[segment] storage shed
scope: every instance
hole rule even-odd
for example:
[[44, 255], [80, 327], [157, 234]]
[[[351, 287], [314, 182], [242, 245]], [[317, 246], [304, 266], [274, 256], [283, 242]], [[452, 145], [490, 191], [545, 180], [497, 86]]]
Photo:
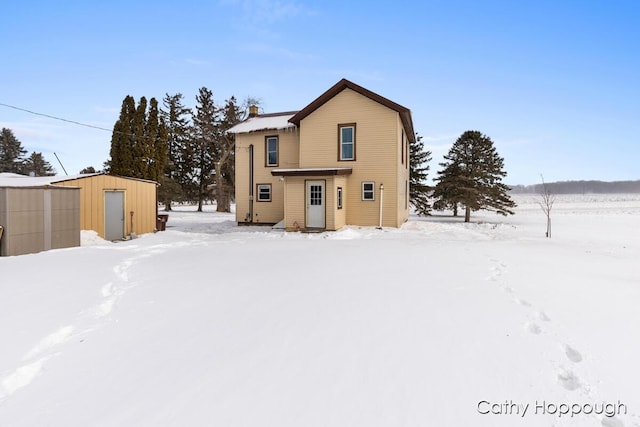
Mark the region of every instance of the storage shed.
[[2, 231], [0, 238], [0, 256], [8, 256], [34, 253], [51, 249], [80, 246], [80, 189], [76, 187], [59, 187], [48, 185], [39, 185], [37, 181], [18, 179], [19, 175], [11, 177], [6, 174], [0, 174], [0, 224]]
[[157, 207], [156, 189], [158, 184], [154, 181], [125, 177], [115, 176], [98, 173], [64, 177], [56, 177], [51, 183], [56, 186], [73, 187], [80, 187], [81, 228], [87, 230], [94, 230], [102, 237], [108, 240], [118, 240], [133, 233], [138, 234], [150, 233], [156, 231]]
[[[12, 174], [0, 174], [0, 186], [15, 187], [39, 186], [50, 188], [79, 188], [80, 229], [97, 231], [98, 235], [108, 240], [119, 240], [134, 233], [139, 234], [154, 232], [156, 228], [157, 211], [156, 194], [157, 183], [152, 181], [126, 177], [113, 176], [101, 173], [70, 176], [30, 177]], [[5, 239], [8, 232], [7, 225], [0, 223], [4, 226]]]

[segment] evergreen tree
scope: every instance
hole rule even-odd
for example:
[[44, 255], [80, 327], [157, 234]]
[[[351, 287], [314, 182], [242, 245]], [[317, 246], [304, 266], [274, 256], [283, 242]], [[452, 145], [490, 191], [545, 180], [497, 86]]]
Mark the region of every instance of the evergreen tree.
[[97, 172], [93, 166], [89, 166], [84, 168], [78, 173], [83, 174], [92, 174]]
[[[151, 98], [148, 105], [147, 100], [143, 95], [137, 107], [132, 96], [127, 96], [123, 101], [120, 116], [114, 127], [111, 146], [111, 158], [105, 166], [111, 174], [159, 181], [166, 163], [167, 153], [167, 129], [159, 114], [158, 104], [155, 98]], [[147, 104], [150, 108], [147, 114]]]
[[184, 192], [181, 185], [186, 179], [188, 169], [185, 165], [189, 159], [184, 159], [183, 156], [185, 150], [185, 146], [191, 137], [190, 133], [189, 118], [191, 111], [183, 105], [183, 95], [180, 93], [173, 95], [166, 94], [163, 100], [164, 110], [160, 111], [167, 128], [167, 160], [163, 176], [160, 180], [160, 186], [158, 190], [158, 195], [159, 199], [165, 206], [165, 211], [170, 211], [172, 200], [184, 200]]
[[151, 98], [149, 104], [149, 112], [146, 121], [146, 128], [144, 140], [147, 154], [147, 165], [146, 178], [154, 181], [159, 182], [164, 172], [167, 163], [168, 147], [168, 131], [164, 120], [160, 115], [157, 99]]
[[459, 164], [453, 162], [449, 163], [444, 162], [439, 164], [443, 169], [437, 173], [439, 175], [434, 181], [438, 182], [434, 189], [432, 196], [434, 200], [433, 208], [437, 210], [451, 209], [453, 212], [453, 216], [458, 217], [458, 206], [462, 199], [462, 189]]
[[244, 115], [241, 109], [237, 104], [236, 98], [232, 96], [225, 104], [221, 111], [222, 113], [218, 134], [219, 138], [216, 144], [215, 172], [216, 186], [216, 199], [218, 212], [230, 212], [231, 199], [234, 199], [235, 183], [235, 139], [233, 134], [229, 134], [227, 131], [242, 120]]
[[437, 207], [456, 205], [461, 202], [465, 207], [465, 222], [469, 222], [471, 211], [476, 211], [482, 209], [492, 210], [502, 215], [513, 214], [511, 210], [515, 205], [508, 195], [509, 187], [501, 182], [506, 175], [504, 169], [504, 160], [497, 153], [491, 139], [477, 131], [466, 131], [454, 143], [448, 154], [444, 156], [445, 162], [440, 164], [443, 168], [438, 174], [434, 195], [437, 199]]
[[135, 110], [135, 99], [131, 96], [127, 95], [123, 101], [119, 118], [115, 123], [111, 142], [110, 159], [105, 165], [105, 169], [111, 174], [123, 176], [133, 176], [133, 151], [132, 153], [134, 129], [133, 128], [133, 117]]
[[22, 143], [16, 138], [11, 129], [3, 128], [0, 132], [0, 172], [18, 173], [22, 173], [22, 165], [24, 161], [24, 155], [26, 154], [27, 150], [22, 147]]
[[213, 174], [215, 167], [215, 159], [219, 157], [219, 153], [216, 147], [216, 142], [219, 138], [219, 117], [218, 109], [215, 105], [212, 91], [203, 86], [196, 97], [196, 112], [193, 116], [193, 137], [186, 146], [183, 154], [185, 159], [192, 159], [189, 176], [187, 191], [198, 203], [197, 211], [201, 212], [204, 200], [210, 197], [209, 186], [214, 183]]
[[132, 173], [130, 176], [138, 178], [146, 178], [148, 175], [148, 167], [150, 155], [149, 142], [145, 137], [147, 128], [146, 118], [147, 102], [147, 98], [143, 96], [141, 97], [133, 115], [132, 126], [133, 130], [132, 153], [133, 158], [132, 169]]
[[431, 160], [431, 151], [424, 151], [424, 145], [422, 141], [422, 136], [417, 135], [414, 142], [410, 142], [410, 158], [409, 162], [410, 170], [410, 189], [409, 191], [410, 203], [419, 215], [428, 215], [431, 207], [429, 201], [429, 197], [432, 189], [426, 183], [430, 167], [428, 164]]
[[42, 153], [36, 152], [32, 152], [31, 154], [23, 163], [22, 169], [24, 174], [36, 176], [51, 176], [55, 175], [55, 171], [51, 164], [44, 159]]

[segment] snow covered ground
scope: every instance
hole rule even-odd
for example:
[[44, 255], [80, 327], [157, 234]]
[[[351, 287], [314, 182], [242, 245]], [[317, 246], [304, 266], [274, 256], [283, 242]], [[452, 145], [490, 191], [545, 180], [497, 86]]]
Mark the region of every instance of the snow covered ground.
[[286, 233], [261, 227], [235, 227], [232, 215], [194, 212], [189, 207], [170, 214], [167, 231], [120, 243], [105, 242], [84, 231], [82, 247], [0, 259], [0, 426], [606, 426], [640, 426], [640, 195], [583, 196], [561, 196], [552, 211], [553, 239], [544, 239], [545, 219], [533, 196], [518, 196], [517, 215], [506, 218], [487, 213], [473, 216], [471, 225], [447, 216], [413, 218], [400, 230], [350, 227], [338, 232], [314, 234]]

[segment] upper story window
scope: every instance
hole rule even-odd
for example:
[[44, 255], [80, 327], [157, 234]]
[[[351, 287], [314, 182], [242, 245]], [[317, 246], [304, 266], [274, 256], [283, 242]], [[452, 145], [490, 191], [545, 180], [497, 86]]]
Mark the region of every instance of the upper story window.
[[405, 137], [404, 130], [402, 130], [401, 139], [401, 161], [403, 165], [405, 162]]
[[408, 169], [410, 165], [410, 150], [409, 139], [407, 138], [405, 138], [405, 144], [404, 142], [405, 150], [405, 167]]
[[353, 124], [348, 124], [338, 125], [339, 141], [339, 145], [338, 149], [339, 151], [338, 160], [344, 161], [355, 160], [356, 134], [356, 127], [355, 123]]
[[278, 166], [278, 136], [267, 136], [265, 144], [266, 156], [266, 166]]

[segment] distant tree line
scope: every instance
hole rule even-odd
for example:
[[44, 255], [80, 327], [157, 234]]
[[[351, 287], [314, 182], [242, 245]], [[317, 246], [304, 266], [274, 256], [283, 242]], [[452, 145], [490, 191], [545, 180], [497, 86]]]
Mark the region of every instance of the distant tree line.
[[44, 158], [42, 153], [33, 151], [29, 156], [26, 156], [27, 151], [22, 145], [21, 141], [16, 137], [11, 129], [3, 128], [0, 132], [0, 173], [12, 173], [37, 176], [48, 176], [55, 175], [55, 170]]
[[[608, 182], [593, 180], [587, 181], [566, 181], [546, 183], [547, 190], [554, 194], [587, 194], [592, 193], [596, 194], [627, 193], [640, 193], [640, 180], [630, 181], [618, 181]], [[537, 184], [535, 185], [516, 185], [511, 187], [511, 193], [516, 194], [543, 194], [543, 184]]]

